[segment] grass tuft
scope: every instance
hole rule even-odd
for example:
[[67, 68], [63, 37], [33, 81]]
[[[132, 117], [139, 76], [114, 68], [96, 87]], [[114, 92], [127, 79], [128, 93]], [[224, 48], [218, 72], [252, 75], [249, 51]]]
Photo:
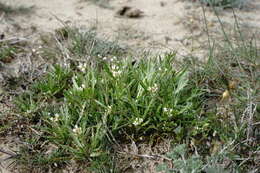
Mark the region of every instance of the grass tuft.
[[46, 145], [55, 145], [56, 149], [51, 152], [61, 151], [60, 156], [65, 159], [58, 159], [66, 162], [71, 160], [81, 161], [90, 161], [94, 158], [99, 158], [105, 156], [110, 152], [108, 149], [115, 139], [117, 142], [128, 140], [127, 136], [122, 136], [123, 132], [133, 137], [137, 140], [142, 137], [147, 139], [152, 135], [163, 133], [176, 136], [180, 141], [188, 133], [190, 126], [197, 124], [199, 108], [200, 103], [199, 99], [202, 93], [198, 87], [191, 87], [186, 67], [178, 70], [172, 66], [175, 54], [168, 54], [163, 58], [157, 59], [153, 58], [140, 60], [137, 65], [132, 65], [131, 59], [121, 60], [116, 60], [112, 62], [107, 62], [101, 59], [95, 67], [88, 64], [78, 64], [78, 69], [74, 71], [59, 66], [55, 66], [53, 71], [44, 78], [32, 86], [30, 93], [26, 93], [19, 97], [17, 104], [24, 113], [35, 123], [40, 123], [42, 124], [34, 129], [39, 132], [41, 140], [46, 141]]

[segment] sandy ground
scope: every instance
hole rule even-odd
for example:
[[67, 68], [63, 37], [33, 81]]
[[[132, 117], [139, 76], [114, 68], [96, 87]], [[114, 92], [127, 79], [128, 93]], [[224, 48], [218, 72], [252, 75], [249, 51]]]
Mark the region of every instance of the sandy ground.
[[[126, 0], [113, 0], [109, 2], [111, 8], [102, 8], [86, 0], [72, 0], [68, 1], [62, 0], [15, 0], [11, 1], [5, 0], [12, 5], [35, 6], [35, 13], [28, 16], [16, 16], [12, 19], [24, 29], [35, 27], [38, 33], [51, 31], [63, 25], [59, 20], [80, 26], [93, 27], [97, 28], [98, 33], [103, 34], [103, 36], [112, 39], [117, 39], [135, 48], [161, 52], [165, 51], [176, 50], [181, 54], [185, 55], [192, 52], [194, 55], [194, 50], [198, 46], [194, 41], [199, 37], [203, 37], [203, 30], [204, 26], [202, 9], [199, 3], [192, 3], [188, 0], [174, 0], [170, 1], [156, 0]], [[245, 8], [241, 10], [236, 9], [236, 14], [241, 22], [246, 23], [247, 27], [258, 29], [260, 28], [260, 1], [256, 0], [251, 0]], [[143, 17], [135, 19], [117, 16], [116, 11], [124, 5], [140, 9], [143, 13]], [[212, 10], [206, 9], [206, 14], [209, 25], [213, 29], [219, 30], [218, 21]], [[221, 10], [220, 16], [223, 21], [232, 25], [234, 24], [232, 10]], [[0, 31], [4, 29], [0, 27]]]
[[[134, 49], [139, 50], [147, 50], [155, 52], [162, 52], [175, 50], [178, 51], [178, 55], [189, 55], [189, 54], [201, 56], [202, 59], [205, 54], [205, 50], [203, 46], [207, 39], [204, 29], [205, 28], [202, 8], [199, 3], [192, 3], [187, 0], [173, 0], [169, 1], [165, 0], [113, 0], [109, 2], [111, 8], [102, 8], [86, 0], [2, 0], [0, 2], [5, 2], [11, 5], [34, 6], [34, 12], [29, 15], [14, 16], [10, 19], [5, 19], [4, 14], [0, 14], [0, 34], [4, 32], [7, 37], [18, 37], [35, 38], [40, 34], [46, 32], [52, 32], [56, 29], [63, 26], [61, 21], [75, 25], [96, 28], [98, 33], [104, 37], [114, 40], [116, 39]], [[249, 0], [244, 9], [236, 9], [236, 14], [243, 27], [248, 28], [253, 32], [260, 29], [260, 0]], [[117, 10], [126, 5], [143, 10], [143, 16], [139, 18], [134, 18], [120, 17], [116, 15]], [[207, 7], [205, 12], [209, 29], [216, 33], [220, 32], [219, 24], [217, 18], [212, 10]], [[226, 10], [220, 10], [220, 17], [225, 25], [233, 26], [234, 22], [232, 10], [228, 9]], [[0, 153], [0, 160], [7, 156]], [[5, 140], [0, 139], [1, 146], [6, 146], [1, 142]], [[1, 167], [3, 172], [9, 172]]]

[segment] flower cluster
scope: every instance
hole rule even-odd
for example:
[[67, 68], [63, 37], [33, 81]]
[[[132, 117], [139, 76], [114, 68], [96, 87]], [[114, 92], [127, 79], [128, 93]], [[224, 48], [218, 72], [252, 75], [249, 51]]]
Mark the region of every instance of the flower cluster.
[[72, 132], [78, 135], [82, 133], [82, 128], [80, 127], [77, 126], [79, 125], [75, 125], [75, 126], [72, 131], [74, 131]]
[[79, 65], [77, 66], [80, 71], [85, 72], [87, 67], [87, 64], [85, 63], [79, 63]]
[[[86, 87], [86, 85], [84, 83], [79, 86], [77, 83], [78, 77], [79, 76], [73, 76], [72, 78], [73, 84], [75, 89], [79, 91], [83, 91]], [[71, 91], [70, 93], [72, 93]]]
[[166, 68], [162, 69], [160, 66], [158, 69], [160, 72], [167, 72], [169, 70]]
[[109, 114], [112, 112], [112, 106], [107, 106], [107, 108], [106, 113]]
[[56, 113], [54, 116], [55, 117], [50, 117], [50, 121], [55, 122], [59, 121], [59, 116], [60, 118], [59, 114]]
[[150, 92], [154, 93], [158, 91], [158, 86], [159, 85], [155, 84], [151, 87], [148, 87], [147, 91], [148, 90]]
[[143, 118], [136, 118], [133, 123], [133, 125], [137, 126], [141, 124], [143, 122]]
[[117, 61], [117, 57], [115, 56], [114, 56], [110, 58], [109, 58], [105, 56], [103, 58], [99, 53], [97, 56], [104, 61], [108, 61], [113, 62]]
[[168, 116], [172, 116], [173, 115], [172, 112], [173, 114], [173, 109], [169, 108], [163, 108], [163, 112], [167, 114]]
[[83, 91], [86, 87], [85, 84], [82, 84], [81, 86], [77, 88], [79, 91]]
[[109, 60], [112, 62], [116, 61], [118, 59], [116, 58], [118, 57], [114, 56]]
[[118, 66], [114, 65], [112, 65], [111, 70], [113, 76], [116, 77], [120, 76], [122, 72], [123, 71], [120, 71]]

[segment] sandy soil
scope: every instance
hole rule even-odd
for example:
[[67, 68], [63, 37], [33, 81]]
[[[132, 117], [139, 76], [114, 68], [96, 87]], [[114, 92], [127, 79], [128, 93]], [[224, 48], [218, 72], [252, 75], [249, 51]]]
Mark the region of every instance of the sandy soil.
[[[116, 39], [134, 49], [143, 50], [150, 50], [154, 52], [163, 52], [173, 50], [178, 51], [178, 55], [184, 55], [191, 54], [203, 57], [206, 53], [202, 43], [207, 41], [205, 30], [202, 9], [199, 3], [192, 3], [187, 0], [173, 0], [169, 1], [165, 0], [113, 0], [109, 3], [111, 8], [102, 8], [86, 0], [4, 0], [0, 0], [11, 5], [34, 6], [34, 12], [29, 15], [14, 16], [10, 18], [6, 19], [0, 10], [0, 34], [4, 32], [7, 37], [22, 36], [28, 38], [35, 38], [40, 34], [46, 32], [52, 32], [63, 25], [61, 21], [79, 26], [91, 27], [95, 27], [102, 36], [113, 40]], [[260, 29], [260, 0], [250, 0], [243, 9], [236, 9], [236, 14], [243, 27], [249, 28], [251, 33]], [[139, 18], [134, 18], [120, 17], [116, 15], [117, 10], [126, 5], [143, 10], [143, 16]], [[216, 33], [220, 32], [218, 20], [213, 11], [206, 7], [206, 15], [209, 28]], [[224, 24], [232, 26], [234, 22], [232, 11], [228, 10], [220, 10], [220, 16]], [[8, 155], [0, 154], [0, 159], [4, 158]], [[0, 167], [0, 170], [7, 171]], [[0, 144], [3, 146], [1, 138]]]
[[[60, 0], [22, 0], [24, 1], [16, 0], [11, 1], [5, 0], [12, 5], [35, 6], [35, 13], [28, 16], [16, 16], [12, 19], [24, 29], [35, 27], [38, 33], [50, 31], [62, 26], [61, 20], [65, 22], [88, 27], [95, 27], [99, 33], [106, 37], [113, 39], [118, 39], [124, 43], [133, 47], [147, 50], [160, 51], [178, 50], [180, 54], [194, 53], [194, 47], [199, 46], [194, 43], [194, 38], [202, 37], [204, 29], [202, 8], [199, 3], [192, 3], [187, 0], [174, 0], [170, 1], [156, 0], [125, 0], [113, 0], [109, 3], [111, 8], [102, 8], [86, 0], [72, 0], [68, 1]], [[241, 22], [246, 23], [247, 26], [256, 29], [260, 27], [260, 1], [255, 0], [251, 0], [243, 10], [236, 9], [236, 13]], [[136, 8], [144, 12], [143, 17], [134, 19], [130, 18], [116, 16], [116, 10], [125, 5]], [[206, 9], [206, 16], [211, 28], [219, 30], [218, 21], [212, 10]], [[221, 19], [227, 23], [234, 25], [233, 15], [231, 10], [222, 10], [220, 14]], [[4, 29], [0, 25], [0, 31]]]

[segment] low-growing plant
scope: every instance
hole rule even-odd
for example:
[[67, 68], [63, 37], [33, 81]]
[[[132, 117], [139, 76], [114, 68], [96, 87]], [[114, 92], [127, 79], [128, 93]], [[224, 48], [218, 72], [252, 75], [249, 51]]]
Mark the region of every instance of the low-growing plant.
[[13, 46], [6, 44], [0, 43], [0, 61], [5, 63], [7, 62], [11, 62], [11, 61], [14, 57], [18, 50], [15, 46]]
[[162, 164], [157, 167], [157, 171], [159, 172], [172, 173], [176, 172], [185, 173], [197, 173], [201, 172], [203, 167], [203, 163], [200, 158], [199, 156], [192, 155], [192, 156], [187, 158], [187, 153], [188, 155], [187, 149], [185, 144], [183, 144], [175, 147], [171, 152], [167, 154], [167, 158], [171, 159], [174, 166], [174, 168], [169, 168], [166, 164]]
[[[59, 157], [64, 157], [66, 161], [72, 160], [81, 161], [91, 160], [102, 157], [110, 152], [108, 149], [111, 142], [128, 140], [127, 136], [121, 136], [124, 132], [130, 136], [134, 136], [136, 140], [140, 137], [149, 138], [150, 135], [163, 133], [170, 136], [177, 136], [177, 140], [182, 140], [187, 133], [191, 126], [197, 124], [201, 101], [200, 102], [201, 90], [190, 83], [187, 67], [176, 69], [173, 65], [175, 54], [169, 54], [162, 58], [145, 58], [133, 65], [132, 60], [130, 59], [107, 61], [103, 59], [98, 60], [97, 64], [87, 63], [79, 63], [76, 70], [55, 66], [52, 72], [32, 86], [31, 92], [21, 96], [17, 103], [23, 112], [35, 123], [40, 123], [41, 125], [34, 128], [41, 134], [40, 139], [45, 141], [49, 145], [55, 145], [54, 156], [56, 151], [60, 151]], [[50, 157], [49, 154], [44, 157]], [[54, 164], [56, 159], [53, 159]]]
[[225, 168], [222, 163], [228, 156], [227, 157], [228, 154], [226, 150], [222, 150], [221, 152], [207, 157], [206, 159], [197, 154], [190, 154], [190, 153], [186, 144], [182, 144], [175, 146], [170, 152], [166, 154], [166, 159], [170, 160], [170, 164], [166, 164], [166, 163], [158, 165], [157, 168], [157, 172], [166, 173], [173, 173], [177, 172], [182, 173], [199, 173], [203, 172], [210, 173], [225, 173], [232, 172], [232, 169]]

